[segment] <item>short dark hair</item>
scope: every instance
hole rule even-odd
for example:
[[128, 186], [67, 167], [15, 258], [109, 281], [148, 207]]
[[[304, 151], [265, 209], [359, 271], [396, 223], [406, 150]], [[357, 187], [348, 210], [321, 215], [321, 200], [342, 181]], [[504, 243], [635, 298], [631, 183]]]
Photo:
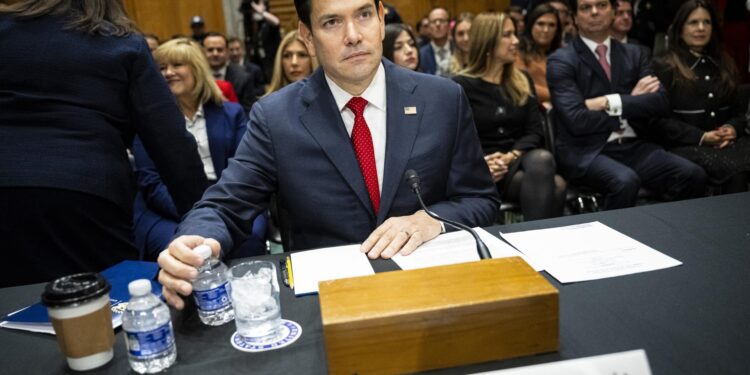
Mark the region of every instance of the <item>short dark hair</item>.
[[[578, 0], [569, 0], [569, 2], [570, 6], [569, 6], [571, 14], [575, 16], [577, 14], [577, 10]], [[617, 9], [617, 1], [619, 0], [609, 0], [610, 3], [612, 7], [612, 9]]]
[[206, 33], [202, 41], [201, 40], [201, 45], [203, 45], [206, 38], [207, 39], [209, 37], [221, 37], [225, 42], [225, 47], [228, 47], [228, 41], [225, 35], [219, 32], [212, 31], [207, 33]]
[[[310, 14], [311, 12], [311, 4], [312, 0], [294, 0], [294, 2], [298, 18], [304, 24], [312, 31]], [[373, 0], [376, 7], [376, 12], [380, 2], [380, 0]]]
[[227, 39], [227, 46], [232, 43], [239, 42], [244, 49], [244, 42], [240, 39], [237, 37], [233, 36], [228, 38]]

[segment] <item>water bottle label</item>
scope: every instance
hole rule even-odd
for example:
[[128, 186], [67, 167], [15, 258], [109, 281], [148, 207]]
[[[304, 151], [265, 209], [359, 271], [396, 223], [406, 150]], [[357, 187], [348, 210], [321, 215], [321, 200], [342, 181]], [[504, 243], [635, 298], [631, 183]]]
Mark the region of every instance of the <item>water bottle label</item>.
[[126, 344], [131, 355], [142, 358], [156, 355], [166, 351], [172, 348], [174, 344], [174, 338], [172, 332], [171, 321], [154, 330], [143, 332], [126, 332]]
[[231, 303], [230, 294], [230, 287], [229, 283], [225, 283], [222, 285], [213, 289], [198, 291], [194, 291], [194, 297], [198, 309], [204, 312], [218, 310], [225, 307]]

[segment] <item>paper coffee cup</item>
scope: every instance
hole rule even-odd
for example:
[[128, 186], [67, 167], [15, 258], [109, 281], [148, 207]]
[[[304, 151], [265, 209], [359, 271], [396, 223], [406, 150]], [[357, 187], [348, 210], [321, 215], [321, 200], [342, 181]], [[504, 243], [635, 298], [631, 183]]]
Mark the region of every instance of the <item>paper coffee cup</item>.
[[113, 356], [114, 335], [109, 297], [110, 285], [101, 275], [94, 273], [82, 273], [59, 278], [49, 283], [45, 288], [42, 298], [42, 302], [48, 309], [48, 313], [56, 335], [58, 343], [71, 369], [79, 371], [83, 371], [99, 367], [109, 362]]

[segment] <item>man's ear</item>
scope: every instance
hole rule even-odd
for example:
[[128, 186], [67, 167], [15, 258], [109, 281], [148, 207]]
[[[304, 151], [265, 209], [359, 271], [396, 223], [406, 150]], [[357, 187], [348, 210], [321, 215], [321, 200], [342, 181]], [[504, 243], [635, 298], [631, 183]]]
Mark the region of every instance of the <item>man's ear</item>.
[[312, 40], [312, 32], [309, 27], [299, 20], [298, 25], [298, 33], [301, 40], [305, 45], [307, 49], [309, 54], [314, 57], [316, 56], [316, 53], [313, 41]]

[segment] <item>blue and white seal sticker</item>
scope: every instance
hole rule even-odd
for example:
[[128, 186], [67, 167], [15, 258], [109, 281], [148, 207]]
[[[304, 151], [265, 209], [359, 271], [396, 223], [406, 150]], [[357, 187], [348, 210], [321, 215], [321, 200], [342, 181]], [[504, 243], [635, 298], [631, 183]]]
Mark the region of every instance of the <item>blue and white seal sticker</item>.
[[235, 332], [230, 339], [231, 344], [238, 350], [248, 352], [262, 352], [282, 348], [294, 343], [302, 334], [302, 329], [300, 325], [293, 321], [282, 319], [282, 323], [279, 329], [280, 330], [279, 339], [275, 341], [261, 344], [249, 338], [244, 337]]

